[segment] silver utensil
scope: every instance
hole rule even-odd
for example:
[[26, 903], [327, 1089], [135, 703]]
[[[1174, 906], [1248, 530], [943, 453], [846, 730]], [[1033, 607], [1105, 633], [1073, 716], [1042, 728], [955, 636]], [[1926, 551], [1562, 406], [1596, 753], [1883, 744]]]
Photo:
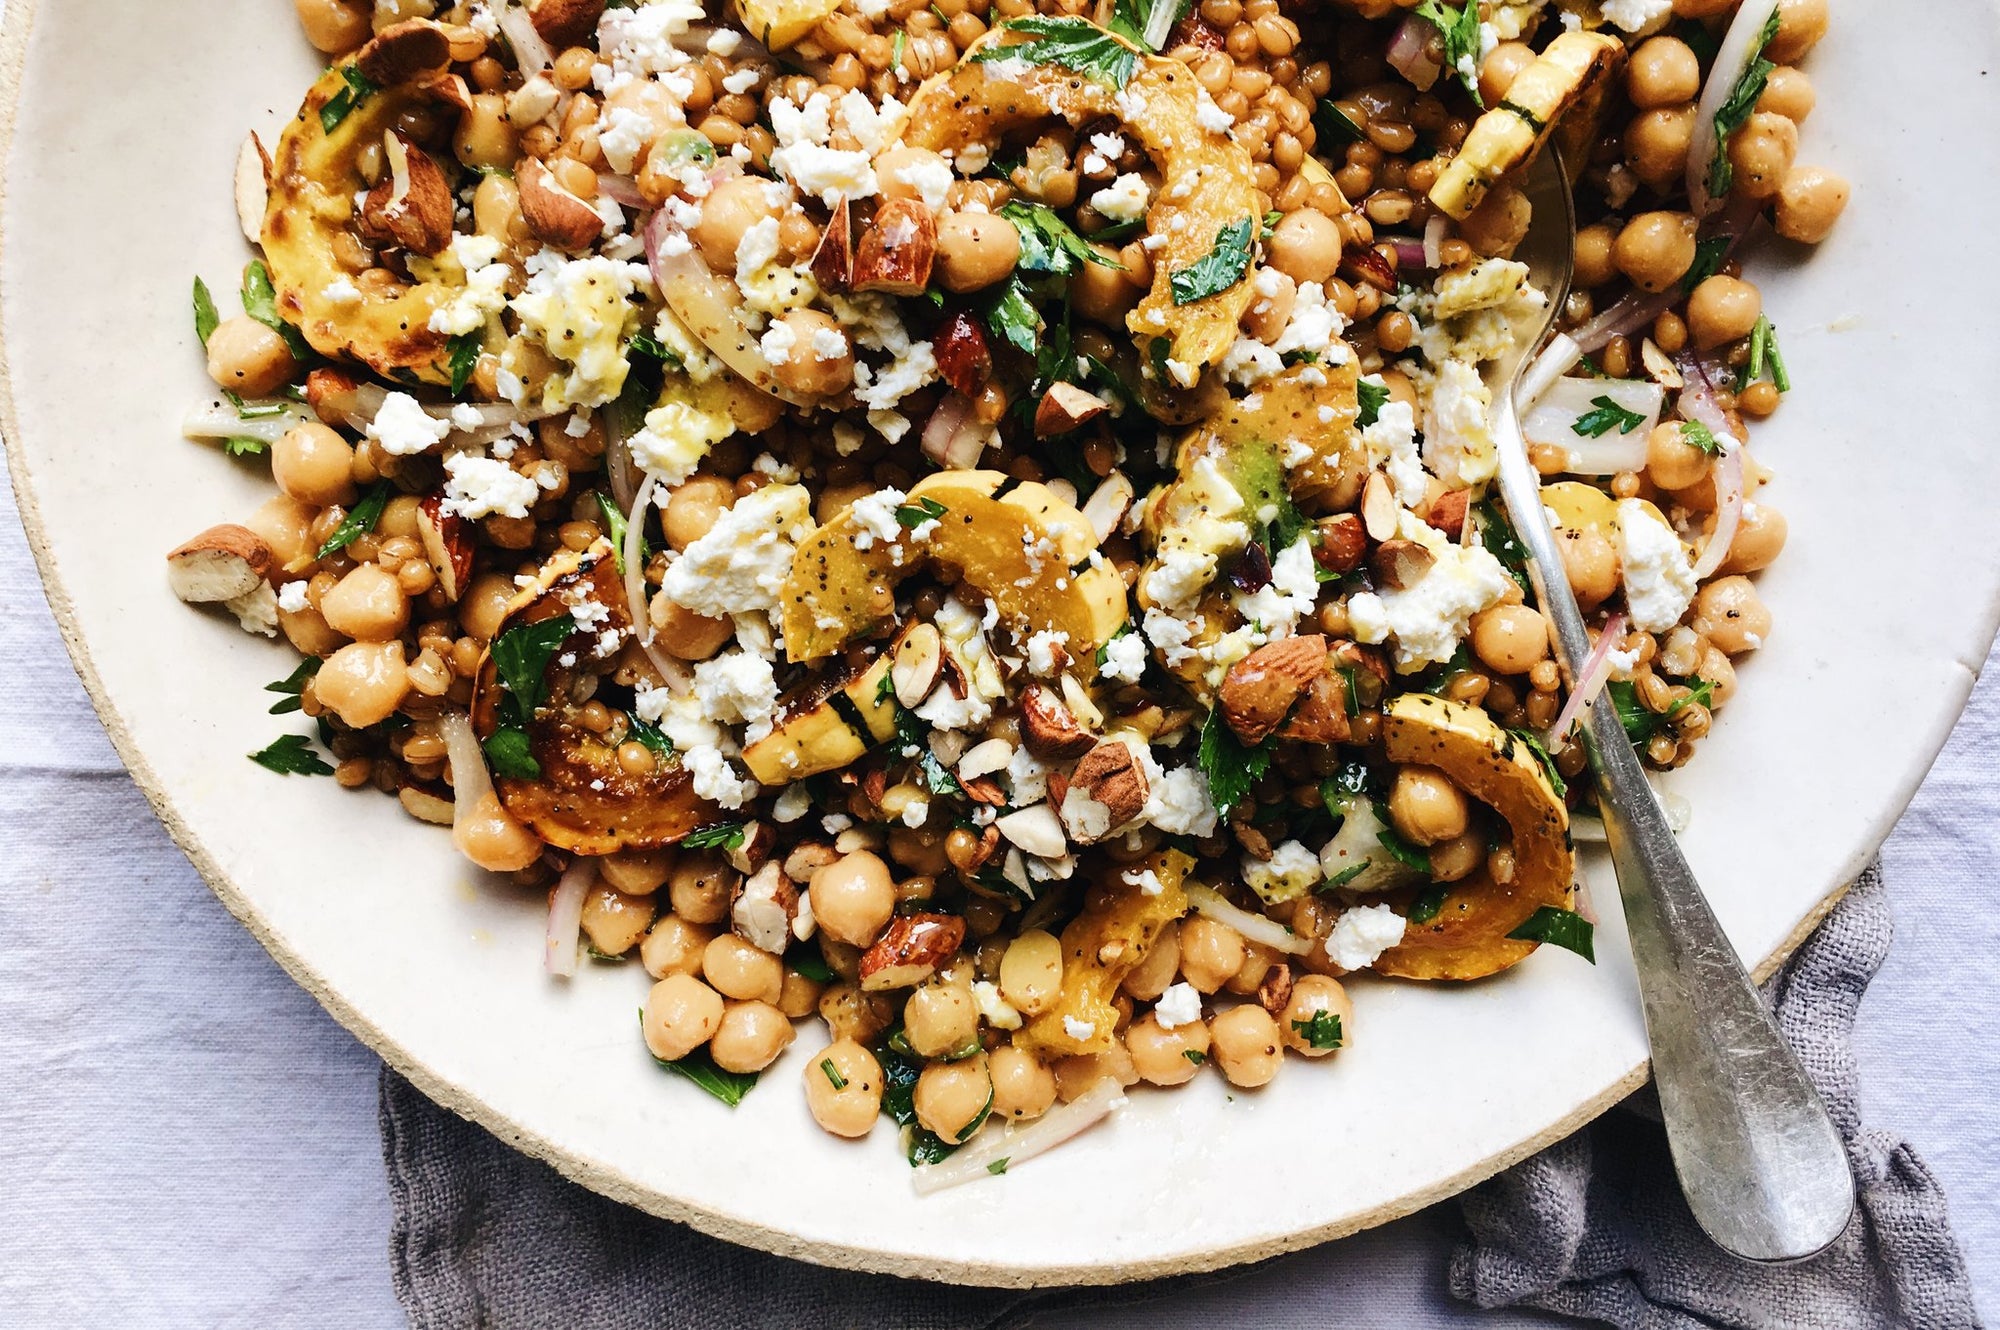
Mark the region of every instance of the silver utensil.
[[[1720, 1247], [1750, 1261], [1800, 1260], [1825, 1248], [1845, 1229], [1854, 1207], [1853, 1182], [1841, 1139], [1705, 900], [1607, 695], [1598, 695], [1581, 730], [1626, 914], [1652, 1054], [1652, 1070], [1676, 1171], [1695, 1219]], [[1524, 548], [1541, 607], [1553, 624], [1559, 664], [1570, 687], [1591, 646], [1541, 501], [1540, 481], [1527, 456], [1515, 392], [1535, 349], [1547, 338], [1570, 287], [1574, 264], [1575, 206], [1558, 155], [1552, 146], [1534, 167], [1527, 185], [1535, 220], [1517, 255], [1551, 299], [1546, 324], [1491, 373], [1501, 494]]]

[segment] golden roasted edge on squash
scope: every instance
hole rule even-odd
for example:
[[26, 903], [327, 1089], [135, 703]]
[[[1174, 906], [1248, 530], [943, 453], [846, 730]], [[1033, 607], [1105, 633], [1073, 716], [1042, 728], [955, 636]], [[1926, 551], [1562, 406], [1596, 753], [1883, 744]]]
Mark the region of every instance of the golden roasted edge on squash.
[[[1195, 862], [1184, 853], [1166, 849], [1132, 865], [1109, 865], [1108, 874], [1089, 889], [1083, 911], [1061, 933], [1064, 978], [1056, 1006], [1026, 1024], [1015, 1041], [1046, 1059], [1110, 1052], [1116, 1040], [1117, 1011], [1111, 1000], [1122, 982], [1143, 960], [1166, 925], [1185, 914], [1188, 907], [1182, 884]], [[1153, 894], [1128, 879], [1150, 869], [1162, 888]], [[1080, 1037], [1072, 1031], [1086, 1026], [1090, 1033]]]

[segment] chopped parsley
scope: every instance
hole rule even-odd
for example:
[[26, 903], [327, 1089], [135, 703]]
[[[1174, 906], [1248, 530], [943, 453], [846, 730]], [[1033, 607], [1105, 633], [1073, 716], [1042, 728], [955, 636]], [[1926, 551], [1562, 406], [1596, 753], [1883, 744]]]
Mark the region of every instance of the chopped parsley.
[[1337, 889], [1352, 881], [1368, 869], [1373, 859], [1364, 859], [1359, 863], [1342, 870], [1326, 879], [1318, 890], [1324, 891]]
[[286, 695], [269, 708], [269, 714], [278, 715], [299, 711], [302, 706], [301, 696], [305, 683], [315, 675], [323, 662], [317, 657], [306, 657], [286, 679], [266, 685], [264, 691]]
[[1190, 304], [1227, 290], [1242, 279], [1250, 265], [1252, 240], [1255, 230], [1255, 220], [1247, 217], [1219, 228], [1211, 251], [1194, 263], [1170, 274], [1170, 287], [1174, 304], [1178, 306]]
[[1763, 56], [1763, 51], [1777, 34], [1781, 23], [1781, 15], [1774, 10], [1757, 42], [1753, 56], [1715, 117], [1716, 145], [1705, 182], [1711, 198], [1721, 199], [1728, 194], [1733, 184], [1734, 172], [1728, 153], [1730, 138], [1747, 123], [1776, 65]]
[[629, 739], [640, 743], [659, 758], [671, 757], [675, 750], [673, 743], [659, 728], [636, 715], [630, 715], [627, 734]]
[[1210, 711], [1201, 731], [1197, 757], [1198, 764], [1209, 785], [1211, 800], [1219, 814], [1224, 816], [1248, 795], [1252, 787], [1268, 770], [1273, 755], [1268, 742], [1255, 748], [1245, 747], [1224, 719], [1220, 706]]
[[504, 725], [485, 740], [481, 746], [495, 774], [515, 779], [534, 780], [540, 777], [540, 763], [533, 757], [530, 737], [525, 729]]
[[1592, 399], [1593, 410], [1580, 416], [1572, 426], [1573, 433], [1583, 437], [1600, 438], [1615, 428], [1622, 434], [1630, 434], [1645, 423], [1646, 415], [1625, 409], [1609, 396], [1600, 396]]
[[482, 338], [480, 333], [474, 332], [453, 336], [448, 343], [450, 383], [450, 393], [455, 397], [462, 395], [476, 366], [482, 350]]
[[[1161, 51], [1173, 29], [1192, 9], [1194, 0], [1116, 0], [1109, 25], [1111, 31], [1153, 51]], [[1148, 36], [1149, 32], [1157, 32], [1157, 37]]]
[[489, 650], [504, 691], [499, 710], [499, 726], [482, 746], [497, 773], [522, 780], [540, 777], [539, 764], [533, 756], [527, 731], [541, 705], [546, 689], [546, 672], [550, 660], [576, 626], [572, 618], [559, 614], [535, 623], [516, 626], [498, 635]]
[[[625, 572], [624, 546], [627, 529], [627, 515], [619, 509], [613, 498], [601, 490], [594, 493], [601, 520], [613, 549], [615, 565], [621, 577]], [[641, 558], [645, 558], [642, 539]]]
[[1196, 1049], [1186, 1049], [1182, 1051], [1184, 1057], [1197, 1067], [1204, 1065], [1207, 1060], [1207, 1055], [1204, 1051]]
[[1311, 118], [1317, 134], [1316, 141], [1324, 154], [1332, 148], [1365, 141], [1365, 131], [1343, 112], [1332, 99], [1321, 99]]
[[1020, 237], [1020, 256], [1016, 267], [1022, 271], [1066, 276], [1076, 272], [1081, 264], [1087, 262], [1122, 271], [1124, 265], [1099, 253], [1051, 208], [1043, 204], [1018, 201], [1006, 203], [999, 213], [1014, 225]]
[[1475, 104], [1483, 108], [1484, 103], [1479, 90], [1480, 8], [1476, 0], [1468, 0], [1461, 8], [1441, 3], [1437, 0], [1423, 0], [1414, 13], [1436, 27], [1443, 39], [1444, 65], [1458, 77]]
[[1691, 704], [1708, 705], [1713, 696], [1714, 682], [1696, 677], [1688, 679], [1689, 695], [1676, 701], [1663, 715], [1657, 715], [1648, 709], [1640, 699], [1635, 685], [1629, 681], [1612, 681], [1606, 685], [1606, 693], [1611, 699], [1622, 726], [1633, 745], [1642, 748], [1661, 731], [1662, 724]]
[[387, 480], [377, 483], [366, 496], [356, 503], [325, 543], [317, 550], [316, 559], [324, 559], [353, 543], [358, 538], [374, 529], [394, 491], [393, 485]]
[[1680, 437], [1682, 442], [1710, 455], [1718, 455], [1721, 451], [1721, 445], [1707, 426], [1698, 421], [1684, 420], [1680, 422]]
[[1449, 884], [1437, 883], [1424, 889], [1414, 898], [1407, 912], [1407, 921], [1412, 924], [1421, 925], [1431, 923], [1441, 912], [1450, 890]]
[[1009, 1159], [1003, 1156], [994, 1160], [987, 1165], [987, 1171], [992, 1175], [998, 1176], [1006, 1172]]
[[1391, 392], [1384, 383], [1364, 378], [1357, 382], [1358, 412], [1356, 422], [1358, 428], [1366, 428], [1378, 422], [1381, 409], [1389, 403]]
[[906, 529], [915, 529], [928, 522], [942, 519], [949, 511], [941, 502], [927, 498], [920, 498], [912, 502], [898, 506], [895, 511], [896, 521]]
[[266, 265], [262, 260], [253, 260], [245, 267], [240, 297], [246, 315], [276, 332], [285, 340], [295, 359], [303, 361], [311, 357], [311, 348], [298, 329], [283, 319], [278, 313], [275, 288]]
[[837, 1069], [832, 1059], [828, 1057], [821, 1060], [819, 1067], [835, 1091], [845, 1089], [849, 1082]]
[[1558, 799], [1566, 797], [1567, 791], [1566, 783], [1557, 768], [1551, 755], [1541, 739], [1529, 731], [1516, 729], [1509, 732], [1513, 739], [1527, 747], [1548, 780]]
[[1431, 860], [1427, 851], [1407, 840], [1391, 826], [1383, 824], [1378, 831], [1377, 840], [1390, 855], [1406, 868], [1427, 875], [1431, 872]]
[[289, 734], [283, 736], [262, 750], [248, 755], [252, 761], [277, 774], [332, 775], [334, 768], [323, 761], [305, 735]]
[[688, 834], [681, 843], [684, 848], [718, 848], [729, 850], [740, 848], [746, 836], [746, 828], [742, 822], [723, 822], [704, 827]]
[[1718, 273], [1734, 238], [1723, 234], [1702, 239], [1697, 242], [1695, 259], [1683, 281], [1683, 290], [1690, 293], [1704, 281]]
[[1341, 1019], [1338, 1014], [1326, 1011], [1317, 1011], [1307, 1020], [1295, 1020], [1290, 1022], [1292, 1030], [1300, 1035], [1311, 1048], [1326, 1050], [1338, 1049], [1342, 1046], [1343, 1036]]
[[[729, 1107], [737, 1107], [758, 1081], [758, 1073], [738, 1073], [726, 1071], [715, 1064], [707, 1049], [696, 1050], [677, 1062], [654, 1057], [659, 1066], [688, 1080]], [[643, 1028], [644, 1013], [642, 1008], [640, 1015]]]
[[1492, 499], [1479, 502], [1474, 509], [1479, 519], [1481, 545], [1497, 559], [1526, 594], [1532, 598], [1535, 593], [1528, 571], [1529, 556], [1507, 516]]
[[325, 102], [319, 113], [323, 133], [330, 134], [378, 88], [355, 66], [349, 63], [338, 70], [345, 85]]
[[955, 777], [926, 746], [919, 757], [919, 769], [925, 786], [932, 795], [955, 796], [963, 793], [961, 786]]
[[1026, 35], [1031, 41], [987, 47], [972, 57], [981, 63], [1015, 59], [1070, 69], [1115, 89], [1122, 89], [1138, 68], [1138, 57], [1128, 46], [1094, 24], [1080, 17], [1031, 15], [1006, 21], [1000, 26], [1007, 32]]
[[1571, 951], [1594, 964], [1593, 925], [1574, 911], [1544, 905], [1507, 935], [1510, 939], [1552, 944]]
[[899, 28], [894, 35], [891, 66], [901, 72], [903, 57], [907, 42], [907, 33]]
[[1745, 368], [1743, 382], [1746, 386], [1763, 378], [1767, 369], [1774, 385], [1781, 394], [1791, 390], [1791, 381], [1776, 340], [1775, 330], [1767, 315], [1760, 315], [1751, 335], [1748, 361]]
[[205, 282], [199, 277], [195, 277], [193, 284], [192, 304], [195, 327], [199, 339], [205, 348], [220, 321], [219, 314], [211, 293]]
[[1041, 319], [1030, 298], [1026, 285], [1019, 276], [1015, 274], [986, 305], [983, 314], [987, 329], [996, 337], [1026, 354], [1034, 356], [1037, 352]]
[[816, 950], [808, 949], [786, 957], [787, 963], [803, 977], [818, 983], [834, 983], [835, 974]]

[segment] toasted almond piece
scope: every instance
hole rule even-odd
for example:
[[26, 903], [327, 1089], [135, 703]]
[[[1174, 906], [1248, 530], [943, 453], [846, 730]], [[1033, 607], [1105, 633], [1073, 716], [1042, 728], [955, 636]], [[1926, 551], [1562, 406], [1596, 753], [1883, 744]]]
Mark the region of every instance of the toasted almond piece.
[[989, 776], [961, 780], [961, 788], [973, 802], [997, 808], [1006, 806], [1007, 800], [1006, 794], [995, 780]]
[[1466, 490], [1451, 490], [1443, 493], [1432, 503], [1426, 516], [1427, 523], [1455, 541], [1461, 537], [1470, 502], [1470, 492]]
[[1365, 282], [1388, 294], [1393, 294], [1398, 286], [1396, 266], [1377, 248], [1354, 246], [1344, 251], [1339, 264], [1339, 275], [1351, 284]]
[[582, 45], [594, 36], [600, 18], [607, 7], [606, 0], [528, 0], [526, 7], [531, 22], [539, 35], [554, 48], [560, 49]]
[[1677, 391], [1685, 387], [1684, 376], [1677, 366], [1650, 337], [1642, 340], [1641, 353], [1642, 365], [1654, 382], [1671, 391]]
[[1316, 679], [1326, 671], [1328, 653], [1324, 636], [1306, 635], [1268, 643], [1229, 669], [1217, 694], [1225, 720], [1245, 744], [1258, 745], [1282, 724]]
[[306, 401], [323, 423], [333, 427], [354, 426], [350, 417], [359, 407], [359, 381], [350, 374], [334, 368], [322, 367], [308, 372], [304, 387]]
[[419, 504], [417, 518], [418, 531], [428, 560], [436, 576], [438, 588], [447, 601], [455, 602], [463, 592], [471, 577], [474, 554], [472, 534], [463, 518], [443, 511], [444, 496], [441, 492], [430, 495]]
[[791, 941], [792, 925], [800, 910], [800, 894], [777, 862], [767, 862], [750, 876], [739, 882], [733, 895], [730, 912], [731, 931], [760, 950], [781, 955]]
[[234, 198], [241, 230], [251, 245], [260, 244], [269, 195], [268, 182], [270, 158], [254, 131], [247, 136], [239, 150], [234, 179]]
[[1133, 483], [1120, 471], [1115, 470], [1103, 480], [1082, 507], [1082, 514], [1090, 525], [1100, 545], [1114, 535], [1131, 507], [1135, 494]]
[[991, 894], [985, 887], [972, 881], [990, 862], [998, 851], [1001, 838], [997, 828], [990, 824], [981, 831], [972, 853], [961, 863], [956, 861], [954, 865], [966, 879], [973, 890], [982, 894]]
[[1062, 822], [1055, 809], [1046, 803], [1040, 803], [1000, 816], [993, 824], [1004, 838], [1027, 854], [1046, 859], [1060, 858], [1069, 848]]
[[836, 204], [811, 261], [811, 272], [823, 290], [844, 293], [852, 288], [854, 261], [851, 207], [844, 196]]
[[[1069, 785], [1061, 807], [1064, 823], [1071, 837], [1084, 844], [1104, 839], [1115, 829], [1129, 823], [1144, 811], [1150, 792], [1150, 781], [1129, 744], [1121, 740], [1106, 740], [1085, 755], [1070, 774]], [[1079, 791], [1107, 811], [1101, 826], [1092, 820], [1099, 816], [1095, 810], [1074, 808]]]
[[221, 524], [205, 530], [167, 555], [169, 584], [178, 598], [188, 603], [203, 604], [229, 601], [251, 594], [263, 582], [273, 566], [273, 553], [263, 539], [250, 529], [236, 524]]
[[1316, 563], [1330, 571], [1343, 575], [1357, 569], [1365, 557], [1367, 540], [1363, 519], [1355, 513], [1343, 513], [1321, 520], [1317, 525], [1319, 539], [1315, 552]]
[[1081, 682], [1072, 674], [1066, 673], [1061, 676], [1061, 690], [1065, 704], [1081, 725], [1098, 730], [1104, 723], [1104, 715]]
[[1405, 590], [1415, 586], [1435, 565], [1436, 557], [1428, 548], [1414, 541], [1397, 538], [1381, 543], [1371, 556], [1371, 566], [1378, 580], [1391, 589]]
[[1011, 761], [1015, 751], [1014, 746], [1005, 739], [994, 738], [984, 741], [962, 755], [957, 765], [956, 774], [961, 781], [972, 780], [1005, 769]]
[[428, 20], [414, 19], [392, 25], [377, 33], [356, 55], [355, 62], [361, 73], [378, 88], [390, 88], [412, 82], [424, 75], [444, 72], [451, 62], [450, 40], [441, 26]]
[[1105, 414], [1109, 409], [1109, 402], [1073, 384], [1058, 381], [1050, 386], [1037, 406], [1034, 421], [1035, 434], [1042, 439], [1072, 432], [1089, 421]]
[[1378, 471], [1370, 474], [1364, 486], [1361, 507], [1362, 518], [1368, 537], [1378, 542], [1390, 539], [1396, 535], [1401, 507], [1386, 476]]
[[1256, 1000], [1272, 1017], [1280, 1017], [1289, 1002], [1295, 980], [1289, 965], [1281, 963], [1274, 966], [1256, 992]]
[[602, 235], [604, 221], [594, 208], [563, 187], [547, 167], [533, 157], [523, 157], [516, 170], [523, 219], [531, 233], [546, 244], [559, 249], [575, 251], [588, 247]]
[[976, 399], [985, 387], [992, 371], [992, 360], [989, 343], [983, 330], [970, 312], [961, 310], [953, 313], [933, 336], [933, 348], [941, 377], [958, 392], [968, 398]]
[[863, 954], [860, 961], [860, 987], [867, 992], [913, 987], [932, 977], [957, 952], [965, 937], [965, 920], [953, 915], [923, 913], [894, 917], [883, 934]]
[[1316, 677], [1277, 733], [1286, 740], [1317, 744], [1345, 742], [1352, 736], [1347, 707], [1347, 684], [1340, 675], [1330, 670]]
[[1095, 746], [1097, 739], [1080, 725], [1068, 707], [1053, 690], [1039, 683], [1030, 683], [1022, 691], [1019, 706], [1023, 741], [1031, 753], [1043, 761], [1060, 761], [1078, 758]]
[[449, 245], [454, 231], [455, 202], [449, 185], [437, 164], [420, 148], [392, 130], [384, 134], [385, 159], [390, 171], [366, 196], [360, 218], [363, 235], [379, 243], [394, 243], [413, 253], [432, 257]]
[[760, 871], [770, 859], [776, 848], [776, 830], [768, 823], [752, 820], [744, 826], [742, 838], [734, 847], [725, 850], [724, 855], [727, 862], [741, 874], [754, 874]]
[[853, 288], [858, 291], [876, 291], [903, 296], [920, 295], [928, 285], [936, 251], [936, 220], [930, 209], [918, 199], [889, 199], [880, 205], [873, 221], [862, 233], [856, 247], [853, 274]]
[[914, 709], [930, 696], [941, 676], [944, 656], [942, 641], [936, 626], [928, 623], [917, 623], [905, 632], [896, 646], [890, 676], [898, 702], [906, 708]]

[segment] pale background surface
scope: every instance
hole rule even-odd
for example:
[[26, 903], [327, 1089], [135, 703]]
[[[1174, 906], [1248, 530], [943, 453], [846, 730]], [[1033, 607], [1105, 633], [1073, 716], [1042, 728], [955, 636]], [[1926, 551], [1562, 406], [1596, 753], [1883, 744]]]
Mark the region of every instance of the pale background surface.
[[[3, 479], [0, 483], [0, 654], [8, 687], [0, 688], [0, 1321], [41, 1327], [322, 1326], [356, 1330], [402, 1324], [387, 1278], [388, 1198], [375, 1122], [377, 1060], [292, 984], [218, 903], [167, 839], [107, 743], [61, 650]], [[1910, 1136], [1945, 1183], [1985, 1313], [2000, 1314], [2000, 1203], [1992, 1144], [2000, 1135], [2000, 1043], [1990, 1019], [2000, 1008], [2000, 914], [1983, 907], [2000, 872], [2000, 683], [1990, 680], [1886, 852], [1899, 940], [1861, 1015], [1860, 1054], [1870, 1123]], [[1443, 1268], [1454, 1230], [1451, 1214], [1434, 1210], [1178, 1302], [1052, 1322], [1066, 1330], [1219, 1325], [1543, 1326], [1568, 1321], [1467, 1311], [1443, 1293]], [[199, 674], [199, 662], [161, 661], [161, 668]]]

